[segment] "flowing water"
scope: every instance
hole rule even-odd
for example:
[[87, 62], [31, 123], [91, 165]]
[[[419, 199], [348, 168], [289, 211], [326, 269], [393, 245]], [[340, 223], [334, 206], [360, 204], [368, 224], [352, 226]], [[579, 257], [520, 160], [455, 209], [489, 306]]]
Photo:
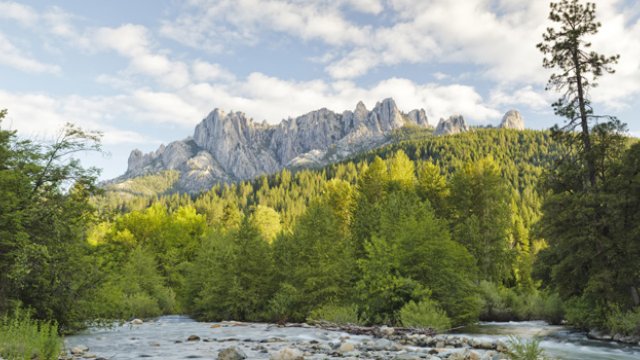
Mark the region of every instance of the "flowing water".
[[[65, 338], [68, 349], [81, 344], [90, 348], [89, 352], [103, 358], [112, 359], [133, 359], [148, 358], [165, 360], [172, 359], [205, 358], [214, 360], [221, 349], [233, 346], [245, 352], [249, 359], [268, 359], [270, 353], [285, 347], [304, 348], [315, 347], [328, 349], [345, 340], [355, 344], [357, 348], [367, 347], [377, 342], [388, 341], [367, 336], [356, 336], [336, 331], [331, 331], [310, 327], [297, 327], [283, 328], [268, 324], [242, 323], [207, 323], [197, 322], [183, 316], [167, 316], [139, 325], [126, 325], [107, 328], [96, 328]], [[508, 340], [511, 334], [525, 339], [539, 336], [542, 340], [541, 345], [549, 356], [559, 359], [574, 360], [599, 360], [603, 359], [622, 360], [640, 359], [640, 347], [626, 346], [614, 343], [590, 340], [583, 334], [572, 332], [560, 326], [550, 326], [543, 322], [515, 322], [511, 323], [483, 323], [473, 328], [465, 329], [456, 335], [483, 340]], [[402, 350], [398, 349], [374, 354], [385, 358], [393, 358], [399, 354], [425, 354], [424, 349], [406, 348]], [[200, 337], [200, 341], [186, 341], [191, 334]], [[326, 358], [326, 355], [319, 354], [305, 357], [311, 359]]]
[[600, 341], [588, 339], [585, 334], [573, 331], [561, 326], [553, 326], [541, 321], [523, 322], [483, 323], [471, 328], [462, 330], [460, 334], [479, 339], [508, 341], [510, 336], [517, 336], [523, 339], [529, 339], [535, 337], [541, 339], [541, 345], [547, 355], [555, 359], [572, 360], [640, 360], [640, 347], [624, 345], [613, 342]]

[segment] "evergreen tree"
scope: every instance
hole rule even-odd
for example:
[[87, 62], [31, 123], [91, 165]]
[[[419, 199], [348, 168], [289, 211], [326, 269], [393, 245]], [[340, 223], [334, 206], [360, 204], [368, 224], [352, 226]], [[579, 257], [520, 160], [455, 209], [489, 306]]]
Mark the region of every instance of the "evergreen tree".
[[502, 281], [507, 280], [511, 272], [513, 261], [513, 253], [509, 239], [510, 221], [511, 214], [509, 205], [510, 201], [508, 188], [501, 175], [499, 167], [493, 159], [485, 158], [478, 161], [466, 164], [463, 169], [452, 175], [450, 205], [453, 210], [453, 233], [454, 239], [466, 247], [476, 260], [477, 265], [483, 279], [494, 281]]
[[551, 4], [550, 20], [560, 25], [559, 29], [549, 27], [543, 37], [543, 42], [537, 45], [538, 49], [546, 55], [543, 62], [544, 68], [559, 69], [560, 73], [555, 73], [550, 77], [547, 88], [561, 91], [564, 95], [552, 105], [556, 114], [568, 119], [564, 129], [572, 130], [579, 126], [581, 133], [581, 138], [583, 153], [587, 167], [587, 179], [591, 187], [596, 187], [596, 167], [592, 151], [589, 123], [592, 119], [602, 117], [594, 115], [589, 96], [589, 90], [597, 85], [596, 80], [606, 72], [613, 73], [611, 65], [617, 63], [619, 55], [607, 57], [590, 50], [591, 44], [586, 37], [596, 34], [601, 25], [596, 19], [595, 4], [587, 2], [584, 6], [579, 0], [564, 0]]

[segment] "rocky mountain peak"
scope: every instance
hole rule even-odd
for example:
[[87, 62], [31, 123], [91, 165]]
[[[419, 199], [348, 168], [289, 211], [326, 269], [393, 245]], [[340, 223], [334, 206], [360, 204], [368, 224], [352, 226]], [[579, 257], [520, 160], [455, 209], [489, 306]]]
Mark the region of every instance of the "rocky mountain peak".
[[441, 119], [436, 127], [434, 134], [436, 135], [440, 135], [455, 134], [468, 131], [469, 129], [462, 115], [453, 115], [446, 119]]
[[[362, 101], [357, 103], [354, 110], [340, 113], [324, 108], [286, 119], [275, 125], [271, 125], [264, 122], [256, 122], [245, 114], [237, 111], [226, 112], [217, 108], [210, 112], [196, 127], [192, 137], [162, 146], [152, 153], [144, 154], [139, 150], [134, 150], [129, 157], [127, 173], [114, 181], [120, 181], [165, 170], [176, 170], [180, 173], [178, 190], [189, 192], [199, 192], [217, 183], [248, 179], [276, 172], [285, 167], [298, 167], [321, 166], [350, 157], [357, 153], [381, 146], [392, 140], [391, 132], [406, 125], [429, 126], [425, 109], [412, 110], [408, 113], [402, 113], [393, 99], [388, 98], [376, 103], [372, 110], [368, 110]], [[462, 119], [462, 126], [454, 119], [446, 131], [452, 133], [458, 129], [467, 130]]]
[[500, 124], [500, 128], [505, 128], [519, 130], [524, 130], [525, 126], [524, 119], [519, 111], [515, 110], [509, 110], [504, 115]]

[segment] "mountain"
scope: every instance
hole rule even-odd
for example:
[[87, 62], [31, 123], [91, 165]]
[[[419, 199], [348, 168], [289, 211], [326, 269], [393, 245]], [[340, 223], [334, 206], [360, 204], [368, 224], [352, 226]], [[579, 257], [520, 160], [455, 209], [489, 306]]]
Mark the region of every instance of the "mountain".
[[[389, 98], [377, 103], [372, 110], [368, 110], [362, 102], [358, 103], [354, 110], [337, 113], [324, 108], [293, 118], [286, 119], [276, 125], [256, 122], [241, 112], [226, 112], [216, 108], [196, 126], [193, 136], [161, 146], [156, 151], [146, 154], [137, 149], [131, 152], [128, 162], [128, 168], [125, 174], [106, 183], [112, 189], [120, 191], [130, 191], [141, 184], [132, 185], [132, 180], [154, 175], [148, 182], [160, 183], [174, 191], [196, 193], [209, 188], [216, 183], [237, 181], [251, 179], [264, 174], [272, 174], [284, 168], [300, 168], [319, 167], [346, 159], [358, 154], [390, 143], [411, 133], [422, 131], [430, 133], [432, 127], [429, 123], [424, 109], [416, 109], [404, 114], [398, 109], [394, 100]], [[461, 115], [440, 121], [436, 130], [437, 135], [453, 134], [470, 130]]]
[[509, 110], [503, 117], [500, 126], [502, 128], [506, 128], [518, 130], [524, 130], [525, 126], [523, 116], [516, 110]]

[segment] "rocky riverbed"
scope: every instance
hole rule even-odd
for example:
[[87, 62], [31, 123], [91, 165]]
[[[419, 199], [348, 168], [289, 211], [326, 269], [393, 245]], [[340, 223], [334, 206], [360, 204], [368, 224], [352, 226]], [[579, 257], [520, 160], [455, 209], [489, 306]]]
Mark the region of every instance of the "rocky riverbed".
[[557, 326], [551, 326], [541, 322], [505, 323], [486, 323], [473, 330], [464, 329], [462, 333], [432, 336], [427, 334], [405, 333], [392, 328], [380, 327], [371, 333], [356, 335], [337, 329], [326, 329], [307, 325], [281, 326], [270, 324], [227, 322], [215, 323], [202, 323], [180, 316], [167, 316], [150, 321], [129, 323], [109, 328], [95, 328], [66, 339], [67, 357], [73, 359], [138, 359], [142, 358], [161, 359], [219, 359], [228, 360], [251, 359], [293, 360], [304, 359], [444, 359], [461, 360], [506, 359], [505, 344], [509, 335], [516, 335], [526, 339], [535, 336], [541, 339], [541, 345], [550, 357], [557, 359], [576, 360], [623, 360], [640, 359], [640, 347], [625, 346], [612, 342], [590, 340], [585, 335]]
[[125, 359], [151, 358], [156, 359], [195, 359], [199, 358], [232, 360], [241, 359], [262, 359], [285, 360], [338, 358], [381, 359], [445, 359], [462, 360], [505, 359], [505, 345], [500, 341], [486, 340], [482, 341], [456, 335], [430, 336], [423, 334], [396, 333], [393, 328], [382, 327], [376, 335], [354, 335], [342, 331], [328, 330], [306, 325], [284, 327], [270, 324], [227, 322], [205, 324], [196, 322], [184, 317], [170, 316], [139, 324], [130, 323], [108, 329], [93, 329], [85, 333], [68, 338], [66, 342], [70, 358]]

